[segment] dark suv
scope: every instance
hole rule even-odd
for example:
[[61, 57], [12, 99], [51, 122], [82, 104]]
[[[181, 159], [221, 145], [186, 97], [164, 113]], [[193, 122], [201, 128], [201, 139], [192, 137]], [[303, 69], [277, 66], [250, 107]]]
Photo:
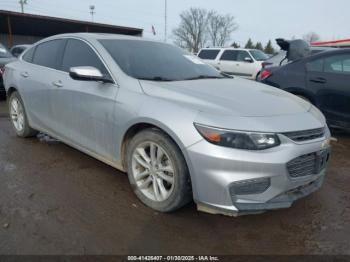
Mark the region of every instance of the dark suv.
[[310, 101], [320, 109], [325, 115], [330, 126], [350, 129], [350, 49], [336, 49], [338, 50], [327, 51], [295, 61], [281, 67], [273, 67], [265, 69], [261, 74], [263, 83], [274, 86], [292, 93]]
[[16, 59], [0, 42], [0, 99], [4, 99], [6, 96], [5, 90], [3, 84], [2, 73], [3, 75], [5, 65], [10, 62], [14, 61]]

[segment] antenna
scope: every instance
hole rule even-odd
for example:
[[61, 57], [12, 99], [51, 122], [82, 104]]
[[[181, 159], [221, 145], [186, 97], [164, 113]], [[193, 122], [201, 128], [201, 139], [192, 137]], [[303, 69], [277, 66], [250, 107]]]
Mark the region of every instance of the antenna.
[[94, 14], [97, 13], [93, 10], [95, 10], [95, 5], [90, 5], [89, 9], [90, 8], [91, 19], [93, 23], [94, 20]]
[[165, 20], [165, 24], [164, 37], [164, 42], [167, 42], [167, 0], [165, 0], [165, 17], [164, 15]]
[[27, 0], [20, 0], [19, 3], [21, 6], [21, 12], [24, 13], [24, 5], [28, 4], [27, 3]]

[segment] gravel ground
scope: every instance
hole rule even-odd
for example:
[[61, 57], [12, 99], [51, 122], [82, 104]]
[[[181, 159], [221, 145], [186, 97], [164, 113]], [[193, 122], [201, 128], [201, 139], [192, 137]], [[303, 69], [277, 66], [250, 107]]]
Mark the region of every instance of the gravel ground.
[[126, 175], [90, 157], [59, 142], [36, 138], [28, 139], [20, 139], [15, 136], [6, 113], [4, 102], [0, 103], [0, 254], [174, 254], [350, 254], [350, 135], [343, 133], [333, 133], [340, 140], [333, 146], [333, 153], [326, 181], [321, 190], [295, 203], [290, 209], [267, 212], [263, 214], [234, 218], [197, 212], [193, 203], [173, 214], [160, 214], [142, 205], [131, 192]]

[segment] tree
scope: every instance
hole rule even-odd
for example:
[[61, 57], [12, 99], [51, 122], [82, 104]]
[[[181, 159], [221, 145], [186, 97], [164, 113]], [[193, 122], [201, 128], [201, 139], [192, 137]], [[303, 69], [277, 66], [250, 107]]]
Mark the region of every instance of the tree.
[[231, 44], [231, 47], [238, 48], [240, 48], [240, 45], [238, 43], [234, 42]]
[[253, 49], [254, 47], [254, 45], [251, 39], [249, 37], [249, 39], [246, 44], [245, 47], [245, 48], [249, 49]]
[[274, 54], [275, 52], [275, 50], [273, 46], [272, 47], [272, 43], [271, 40], [269, 40], [264, 49], [264, 52], [267, 54]]
[[255, 46], [255, 50], [256, 49], [263, 51], [263, 47], [261, 42], [257, 42]]
[[175, 38], [175, 43], [180, 46], [189, 50], [192, 52], [198, 52], [200, 48], [204, 47], [207, 40], [208, 13], [205, 9], [197, 8], [192, 8], [187, 11], [181, 12], [180, 17], [181, 21], [179, 27], [173, 30], [173, 34]]
[[314, 32], [310, 32], [306, 34], [303, 37], [303, 39], [309, 43], [312, 43], [317, 41], [320, 40], [320, 36], [316, 33]]
[[225, 46], [227, 42], [230, 38], [232, 34], [238, 27], [233, 16], [228, 14], [226, 15], [221, 15], [219, 14], [215, 11], [210, 11], [208, 14], [208, 33], [210, 41], [212, 46]]

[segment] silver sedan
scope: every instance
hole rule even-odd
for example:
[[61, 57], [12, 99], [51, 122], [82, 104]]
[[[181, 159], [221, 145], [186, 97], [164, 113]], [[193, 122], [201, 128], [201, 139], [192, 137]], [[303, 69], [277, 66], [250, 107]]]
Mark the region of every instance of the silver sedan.
[[19, 60], [7, 65], [4, 74], [4, 81], [9, 101], [9, 109], [15, 132], [21, 137], [30, 137], [43, 132], [116, 168], [128, 173], [130, 183], [137, 197], [146, 205], [161, 212], [171, 212], [183, 206], [193, 199], [201, 211], [231, 215], [257, 213], [272, 209], [289, 207], [294, 201], [315, 191], [322, 185], [329, 156], [329, 143], [330, 133], [322, 113], [311, 104], [283, 91], [251, 81], [224, 75], [183, 50], [168, 44], [146, 40], [142, 38], [114, 35], [81, 33], [55, 36], [42, 40], [26, 50]]

